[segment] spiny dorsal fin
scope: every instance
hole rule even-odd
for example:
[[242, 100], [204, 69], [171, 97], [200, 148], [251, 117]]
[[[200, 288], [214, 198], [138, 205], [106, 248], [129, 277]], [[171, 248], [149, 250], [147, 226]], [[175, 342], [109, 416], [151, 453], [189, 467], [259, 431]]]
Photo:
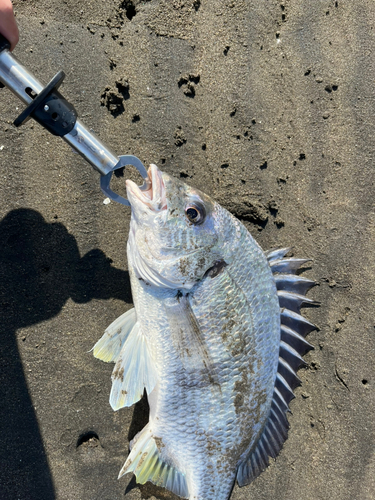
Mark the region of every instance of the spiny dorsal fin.
[[279, 259], [271, 260], [269, 263], [271, 267], [273, 273], [276, 273], [295, 274], [298, 269], [299, 269], [301, 265], [306, 264], [304, 263], [308, 262], [312, 260], [310, 259], [284, 258], [286, 259]]
[[295, 274], [299, 267], [310, 259], [302, 259], [284, 258], [291, 248], [285, 248], [267, 252], [265, 253], [274, 276], [280, 304], [281, 336], [278, 370], [275, 383], [273, 398], [267, 422], [259, 439], [239, 466], [237, 473], [237, 479], [239, 486], [247, 485], [257, 477], [268, 465], [269, 457], [276, 458], [286, 440], [289, 426], [286, 414], [289, 410], [289, 402], [294, 397], [293, 390], [300, 382], [296, 374], [297, 368], [305, 362], [301, 356], [308, 350], [313, 348], [304, 338], [315, 326], [299, 314], [300, 307], [305, 303], [317, 303], [305, 297], [305, 293], [316, 283]]
[[283, 248], [279, 249], [266, 251], [265, 254], [267, 258], [270, 263], [275, 260], [279, 260], [283, 258], [290, 250], [291, 252], [291, 247], [286, 247], [288, 248]]
[[299, 314], [283, 307], [280, 312], [281, 324], [285, 325], [289, 327], [295, 331], [303, 336], [305, 336], [312, 331], [316, 329], [316, 326], [310, 322], [305, 318]]
[[303, 295], [313, 286], [315, 285], [315, 282], [303, 277], [298, 275], [288, 274], [278, 274], [274, 276], [276, 284], [277, 289], [279, 290], [297, 293]]
[[119, 474], [119, 478], [128, 472], [132, 472], [136, 475], [137, 483], [143, 484], [149, 481], [158, 486], [166, 488], [181, 497], [188, 498], [189, 496], [185, 475], [161, 458], [156, 441], [161, 447], [163, 446], [161, 438], [154, 437], [149, 424], [139, 433], [136, 441], [134, 442], [128, 458]]
[[278, 290], [277, 294], [279, 299], [279, 303], [281, 308], [285, 308], [297, 313], [299, 313], [302, 305], [305, 304], [319, 305], [319, 303], [301, 294], [293, 293], [281, 290]]
[[303, 336], [299, 334], [289, 327], [281, 323], [281, 340], [287, 344], [295, 349], [297, 353], [305, 354], [309, 350], [313, 349], [313, 347]]

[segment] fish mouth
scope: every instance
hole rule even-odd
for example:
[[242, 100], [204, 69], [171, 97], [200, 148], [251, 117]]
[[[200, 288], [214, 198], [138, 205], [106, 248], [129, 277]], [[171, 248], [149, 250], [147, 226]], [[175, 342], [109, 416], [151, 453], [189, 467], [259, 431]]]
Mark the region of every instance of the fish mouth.
[[127, 196], [132, 206], [137, 199], [152, 210], [157, 212], [167, 208], [166, 191], [165, 185], [162, 177], [162, 173], [155, 164], [151, 164], [147, 172], [148, 176], [143, 185], [139, 187], [132, 180], [126, 180]]

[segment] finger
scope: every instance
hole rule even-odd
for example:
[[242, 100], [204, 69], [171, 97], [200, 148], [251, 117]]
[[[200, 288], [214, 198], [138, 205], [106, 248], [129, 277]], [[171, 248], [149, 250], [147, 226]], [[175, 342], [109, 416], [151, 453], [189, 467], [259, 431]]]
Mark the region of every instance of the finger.
[[14, 17], [12, 5], [9, 1], [1, 10], [0, 15], [0, 33], [10, 42], [11, 46], [10, 51], [14, 49], [19, 40], [19, 33], [17, 24]]

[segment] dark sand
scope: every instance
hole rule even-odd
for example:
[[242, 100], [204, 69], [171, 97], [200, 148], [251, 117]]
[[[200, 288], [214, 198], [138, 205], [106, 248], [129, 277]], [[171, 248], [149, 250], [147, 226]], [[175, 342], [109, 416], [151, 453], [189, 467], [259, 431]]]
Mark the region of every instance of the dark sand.
[[[14, 0], [22, 38], [14, 54], [45, 84], [61, 68], [68, 74], [60, 91], [75, 105], [80, 117], [117, 154], [131, 153], [204, 190], [243, 221], [264, 249], [293, 245], [295, 256], [313, 258], [312, 266], [303, 274], [319, 283], [308, 295], [321, 302], [321, 308], [305, 308], [305, 315], [320, 328], [308, 336], [315, 349], [306, 356], [308, 366], [298, 372], [302, 382], [291, 405], [289, 437], [279, 457], [253, 484], [240, 490], [236, 485], [231, 499], [277, 500], [369, 500], [375, 498], [374, 252], [375, 40], [375, 3], [371, 0], [252, 0], [127, 0], [89, 1], [57, 0]], [[11, 123], [24, 107], [6, 88], [0, 91], [0, 159], [1, 163], [0, 216], [1, 445], [0, 450], [0, 499], [5, 500], [121, 500], [131, 478], [116, 479], [126, 458], [129, 440], [144, 425], [147, 414], [145, 403], [114, 413], [108, 403], [112, 365], [95, 360], [89, 351], [108, 325], [132, 305], [125, 253], [130, 211], [116, 203], [104, 204], [97, 173], [65, 144], [31, 121], [18, 130]], [[165, 491], [148, 485], [130, 490], [127, 499], [169, 497]], [[123, 190], [124, 176], [115, 181]]]

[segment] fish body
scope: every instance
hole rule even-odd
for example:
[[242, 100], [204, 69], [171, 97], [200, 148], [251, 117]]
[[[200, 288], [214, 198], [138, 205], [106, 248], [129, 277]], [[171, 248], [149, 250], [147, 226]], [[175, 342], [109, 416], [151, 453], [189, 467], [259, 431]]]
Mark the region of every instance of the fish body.
[[[265, 254], [246, 229], [236, 218], [209, 197], [151, 166], [148, 180], [142, 188], [127, 180], [127, 193], [133, 209], [128, 244], [128, 261], [135, 310], [128, 311], [111, 325], [94, 348], [94, 355], [103, 360], [115, 362], [110, 403], [115, 410], [136, 403], [146, 389], [150, 407], [149, 423], [132, 441], [130, 454], [120, 473], [134, 472], [139, 483], [150, 481], [186, 498], [204, 500], [228, 500], [236, 478], [240, 486], [247, 484], [267, 466], [269, 456], [275, 457], [286, 438], [288, 424], [285, 416], [296, 380], [295, 369], [303, 361], [298, 353], [310, 347], [298, 330], [305, 334], [314, 327], [298, 314], [301, 303], [311, 301], [303, 295], [312, 282], [293, 274], [304, 260], [283, 258], [288, 249]], [[282, 301], [293, 309], [279, 308]], [[286, 342], [288, 334], [294, 340]]]

